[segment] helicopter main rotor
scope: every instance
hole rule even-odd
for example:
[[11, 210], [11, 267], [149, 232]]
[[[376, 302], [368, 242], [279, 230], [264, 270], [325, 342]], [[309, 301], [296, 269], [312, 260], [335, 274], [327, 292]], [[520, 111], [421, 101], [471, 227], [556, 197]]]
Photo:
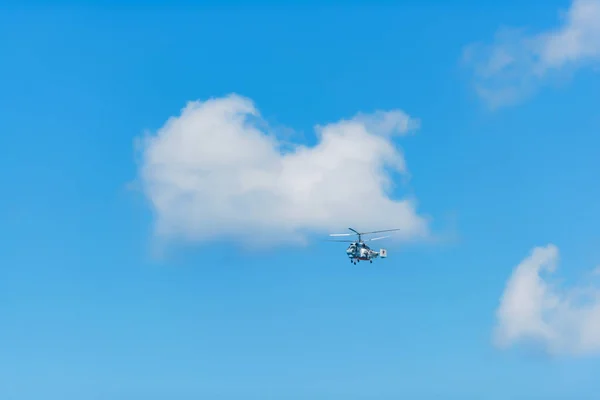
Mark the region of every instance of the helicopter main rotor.
[[362, 236], [365, 235], [379, 233], [389, 232], [401, 230], [400, 228], [365, 232], [359, 232], [352, 228], [347, 228], [354, 233], [344, 233], [330, 234], [329, 237], [337, 237], [358, 236], [358, 240], [330, 240], [328, 241], [341, 242], [357, 242], [361, 243], [365, 241], [373, 241], [378, 240], [389, 237], [391, 236], [384, 236], [368, 239], [362, 240]]

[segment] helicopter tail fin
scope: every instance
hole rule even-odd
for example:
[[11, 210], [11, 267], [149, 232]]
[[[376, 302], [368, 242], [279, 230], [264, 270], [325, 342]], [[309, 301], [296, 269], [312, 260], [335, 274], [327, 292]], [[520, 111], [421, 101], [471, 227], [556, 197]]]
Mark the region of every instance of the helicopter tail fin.
[[379, 254], [380, 257], [383, 258], [387, 258], [387, 250], [385, 249], [380, 249]]

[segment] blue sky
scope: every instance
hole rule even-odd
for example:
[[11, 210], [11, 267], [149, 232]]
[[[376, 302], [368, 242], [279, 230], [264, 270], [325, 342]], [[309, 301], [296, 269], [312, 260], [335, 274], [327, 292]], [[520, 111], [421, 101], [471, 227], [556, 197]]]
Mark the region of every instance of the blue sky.
[[[0, 12], [0, 180], [5, 191], [0, 198], [0, 343], [0, 396], [4, 399], [266, 399], [395, 399], [592, 399], [600, 388], [597, 377], [600, 328], [593, 271], [600, 263], [598, 160], [600, 85], [597, 74], [600, 38], [594, 24], [598, 2], [588, 0], [588, 20], [564, 20], [560, 12], [582, 8], [581, 2], [444, 2], [314, 6], [228, 5], [223, 7], [178, 5], [144, 7], [138, 4], [10, 7]], [[254, 105], [277, 138], [313, 147], [320, 142], [313, 126], [323, 124], [340, 144], [374, 144], [365, 166], [376, 165], [380, 152], [393, 144], [406, 164], [407, 175], [389, 172], [396, 183], [392, 192], [378, 191], [357, 202], [352, 178], [331, 180], [349, 197], [335, 199], [328, 210], [316, 191], [296, 205], [284, 199], [273, 203], [288, 219], [263, 220], [246, 213], [230, 215], [217, 208], [223, 198], [180, 200], [200, 191], [198, 180], [160, 210], [153, 208], [145, 185], [156, 184], [155, 196], [182, 176], [145, 177], [141, 172], [152, 158], [134, 145], [142, 135], [176, 137], [164, 124], [192, 101], [223, 100], [232, 92]], [[416, 198], [416, 213], [429, 221], [429, 238], [388, 243], [389, 258], [370, 265], [351, 266], [341, 245], [320, 242], [333, 228], [385, 229], [384, 221], [399, 222], [397, 198]], [[416, 132], [361, 133], [360, 140], [344, 142], [334, 133], [337, 121], [381, 110], [400, 110], [421, 123]], [[209, 137], [188, 154], [188, 147], [154, 147], [162, 163], [195, 162], [227, 148], [249, 149], [232, 141], [200, 154]], [[314, 151], [277, 177], [278, 188], [298, 189], [293, 172], [306, 179], [322, 173]], [[199, 128], [210, 111], [178, 126], [183, 135], [224, 135], [220, 129]], [[248, 236], [227, 236], [240, 230], [270, 239], [261, 250], [245, 246]], [[306, 233], [307, 245], [276, 242], [290, 231]], [[176, 232], [165, 241], [155, 239], [160, 218]], [[201, 166], [216, 175], [242, 159], [229, 152], [228, 165]], [[217, 193], [230, 196], [238, 181], [220, 178]], [[266, 211], [260, 205], [240, 196], [238, 210]], [[502, 27], [525, 28], [519, 35], [496, 37]], [[581, 288], [592, 289], [592, 300], [582, 305], [577, 296]], [[539, 269], [558, 258], [555, 273], [538, 275]], [[504, 347], [494, 340], [498, 325], [506, 330]], [[232, 127], [229, 120], [210, 121], [209, 126]], [[311, 220], [314, 209], [332, 212]], [[356, 173], [387, 176], [365, 168]], [[487, 46], [468, 53], [474, 42]], [[270, 174], [271, 164], [255, 164]]]

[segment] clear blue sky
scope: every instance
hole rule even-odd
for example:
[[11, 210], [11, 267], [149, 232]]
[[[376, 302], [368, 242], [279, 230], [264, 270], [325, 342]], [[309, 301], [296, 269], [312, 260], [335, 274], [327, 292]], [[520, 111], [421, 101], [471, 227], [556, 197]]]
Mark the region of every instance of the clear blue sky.
[[[313, 6], [230, 5], [223, 8], [179, 5], [143, 7], [139, 4], [0, 8], [0, 215], [0, 398], [8, 400], [126, 399], [130, 400], [247, 399], [593, 399], [600, 390], [600, 361], [592, 357], [553, 357], [494, 347], [491, 338], [500, 297], [514, 267], [535, 247], [553, 243], [562, 251], [558, 277], [567, 284], [578, 285], [600, 261], [599, 201], [600, 81], [594, 69], [583, 67], [556, 85], [544, 85], [523, 102], [492, 110], [475, 93], [471, 71], [460, 62], [465, 46], [477, 41], [492, 42], [497, 29], [508, 24], [540, 32], [560, 24], [558, 10], [569, 8], [569, 2], [399, 2], [393, 5]], [[304, 139], [314, 144], [312, 126], [379, 109], [401, 109], [421, 120], [421, 130], [399, 141], [411, 175], [409, 189], [438, 232], [453, 233], [450, 241], [402, 246], [381, 262], [355, 268], [345, 258], [344, 247], [321, 243], [313, 236], [309, 247], [272, 248], [259, 253], [241, 249], [236, 243], [198, 244], [177, 248], [161, 259], [153, 257], [153, 214], [143, 196], [127, 187], [138, 174], [133, 140], [146, 131], [155, 131], [191, 100], [222, 96], [234, 92], [252, 99], [267, 120], [305, 133]]]

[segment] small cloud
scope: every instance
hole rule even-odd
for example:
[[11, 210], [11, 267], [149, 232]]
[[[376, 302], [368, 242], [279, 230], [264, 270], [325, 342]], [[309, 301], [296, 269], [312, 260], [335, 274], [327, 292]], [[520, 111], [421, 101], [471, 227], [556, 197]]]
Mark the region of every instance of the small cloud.
[[494, 334], [494, 342], [503, 349], [518, 344], [534, 344], [548, 353], [556, 355], [575, 355], [600, 354], [600, 288], [593, 286], [561, 288], [551, 282], [543, 275], [555, 273], [560, 253], [555, 245], [550, 244], [544, 247], [537, 247], [523, 260], [517, 265], [507, 283], [496, 314], [497, 322]]
[[585, 66], [597, 66], [600, 61], [600, 0], [574, 0], [557, 28], [544, 32], [528, 33], [522, 29], [502, 28], [497, 32], [492, 44], [475, 43], [466, 47], [463, 56], [465, 63], [472, 69], [475, 79], [474, 84], [476, 92], [492, 109], [517, 103], [532, 95], [547, 79], [571, 72]]

